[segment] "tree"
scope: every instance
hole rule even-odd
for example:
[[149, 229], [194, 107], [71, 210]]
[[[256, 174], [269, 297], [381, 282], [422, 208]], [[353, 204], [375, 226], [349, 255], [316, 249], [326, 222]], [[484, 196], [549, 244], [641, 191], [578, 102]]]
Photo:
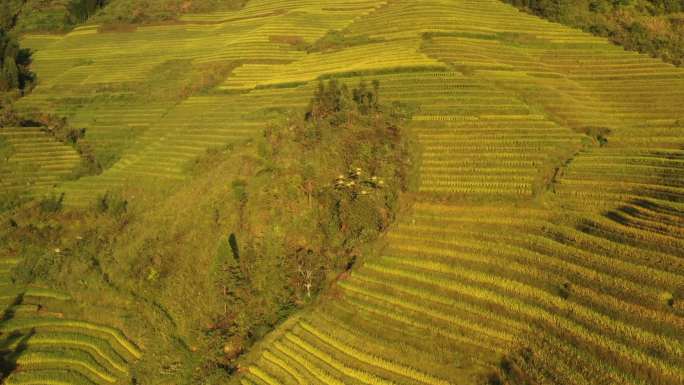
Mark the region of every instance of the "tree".
[[29, 66], [31, 62], [31, 54], [29, 50], [25, 49], [21, 49], [16, 39], [3, 29], [0, 29], [0, 91], [6, 92], [15, 89], [23, 89], [27, 87], [34, 78], [34, 74], [30, 71]]
[[14, 15], [10, 6], [10, 2], [6, 0], [2, 0], [0, 3], [0, 29], [5, 30], [10, 30], [12, 27]]
[[2, 71], [2, 75], [0, 81], [0, 90], [4, 91], [8, 91], [19, 87], [19, 73], [14, 57], [6, 57], [3, 61]]
[[70, 24], [77, 24], [82, 23], [86, 21], [99, 9], [106, 5], [107, 1], [105, 0], [73, 0], [68, 4], [69, 20]]
[[296, 280], [297, 284], [306, 294], [306, 298], [311, 298], [312, 293], [316, 290], [320, 288], [320, 283], [324, 280], [327, 268], [328, 268], [325, 258], [321, 253], [310, 249], [300, 248], [294, 254], [294, 260], [297, 273]]
[[343, 124], [352, 122], [357, 116], [370, 115], [376, 112], [380, 109], [380, 102], [379, 98], [380, 86], [380, 81], [374, 80], [371, 88], [363, 79], [357, 87], [350, 91], [347, 85], [335, 79], [330, 79], [327, 84], [320, 80], [318, 87], [314, 92], [314, 96], [310, 101], [308, 109], [305, 116], [306, 120], [319, 122], [326, 121], [334, 126], [339, 126]]

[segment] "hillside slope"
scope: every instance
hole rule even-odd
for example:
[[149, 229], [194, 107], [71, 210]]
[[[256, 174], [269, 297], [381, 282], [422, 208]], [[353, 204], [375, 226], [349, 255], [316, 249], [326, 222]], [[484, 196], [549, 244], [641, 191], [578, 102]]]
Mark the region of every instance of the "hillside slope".
[[[156, 181], [187, 181], [189, 163], [210, 149], [254, 136], [273, 118], [294, 107], [304, 107], [319, 79], [333, 76], [353, 85], [363, 78], [380, 80], [385, 98], [415, 105], [412, 127], [422, 145], [421, 182], [413, 211], [388, 233], [382, 257], [368, 260], [338, 282], [313, 310], [284, 325], [245, 358], [237, 381], [246, 384], [457, 384], [466, 383], [613, 384], [679, 384], [684, 378], [684, 70], [610, 44], [606, 40], [525, 14], [497, 0], [386, 0], [292, 1], [252, 0], [242, 10], [184, 16], [181, 23], [113, 32], [89, 24], [63, 36], [25, 36], [23, 44], [36, 48], [34, 69], [40, 76], [40, 84], [16, 108], [65, 115], [74, 126], [84, 126], [105, 173], [61, 184], [54, 191], [63, 192], [68, 205], [89, 205], [105, 193], [128, 183], [152, 184]], [[320, 49], [314, 43], [338, 30], [336, 43]]]
[[[282, 336], [263, 345], [263, 351], [241, 380], [242, 384], [337, 383], [365, 383], [426, 384], [502, 382], [573, 384], [622, 383], [674, 384], [684, 381], [682, 346], [684, 270], [682, 265], [683, 131], [681, 124], [684, 71], [613, 46], [597, 38], [523, 15], [498, 1], [408, 2], [396, 1], [351, 25], [345, 32], [405, 43], [421, 38], [421, 52], [451, 66], [450, 72], [384, 75], [379, 78], [406, 101], [419, 94], [420, 111], [413, 123], [424, 148], [420, 192], [415, 212], [388, 234], [388, 246], [379, 260], [371, 260], [338, 285], [338, 289], [316, 311], [278, 333]], [[264, 71], [260, 73], [279, 76], [282, 70]], [[242, 68], [229, 81], [238, 81]]]

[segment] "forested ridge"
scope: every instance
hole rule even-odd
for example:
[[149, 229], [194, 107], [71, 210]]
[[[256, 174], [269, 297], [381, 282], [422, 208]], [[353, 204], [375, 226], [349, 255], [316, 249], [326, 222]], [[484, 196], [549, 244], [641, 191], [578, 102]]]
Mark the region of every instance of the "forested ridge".
[[56, 32], [64, 32], [85, 21], [99, 9], [106, 4], [106, 0], [51, 0], [47, 1], [39, 0], [2, 0], [0, 7], [0, 15], [5, 29], [23, 33], [31, 31]]
[[212, 0], [194, 1], [172, 0], [141, 0], [137, 1], [123, 0], [3, 0], [0, 4], [0, 18], [4, 24], [12, 24], [11, 28], [21, 33], [34, 32], [67, 32], [76, 26], [89, 20], [109, 25], [150, 23], [176, 21], [181, 14], [193, 12], [205, 12], [220, 9], [228, 9], [239, 8], [246, 0]]
[[[678, 65], [684, 61], [684, 3], [680, 0], [525, 0], [503, 0], [531, 13], [587, 31], [593, 34], [606, 37], [628, 49], [648, 53]], [[215, 0], [192, 1], [172, 0], [146, 0], [138, 1], [116, 0], [3, 0], [0, 10], [0, 19], [4, 25], [11, 24], [19, 31], [66, 31], [89, 19], [109, 26], [176, 21], [180, 15], [187, 13], [240, 8], [246, 0], [219, 1]]]
[[684, 1], [678, 0], [522, 0], [505, 0], [505, 1], [535, 14], [570, 26], [577, 27], [596, 35], [606, 37], [628, 49], [651, 54], [678, 65], [684, 64]]

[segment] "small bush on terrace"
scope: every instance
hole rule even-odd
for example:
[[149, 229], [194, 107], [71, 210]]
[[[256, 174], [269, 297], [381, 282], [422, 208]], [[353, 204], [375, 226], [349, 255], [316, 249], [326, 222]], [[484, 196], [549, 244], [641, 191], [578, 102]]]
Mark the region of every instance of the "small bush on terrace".
[[107, 191], [100, 197], [97, 202], [97, 206], [98, 210], [102, 213], [109, 213], [114, 216], [119, 217], [127, 212], [128, 206], [128, 200], [124, 197], [118, 192]]
[[59, 212], [63, 207], [63, 203], [64, 195], [63, 193], [59, 195], [52, 195], [43, 199], [39, 202], [39, 206], [42, 213], [54, 213]]
[[332, 30], [315, 42], [307, 47], [305, 47], [307, 52], [323, 52], [339, 50], [355, 46], [368, 44], [381, 41], [378, 39], [372, 39], [365, 35], [346, 36], [340, 31]]

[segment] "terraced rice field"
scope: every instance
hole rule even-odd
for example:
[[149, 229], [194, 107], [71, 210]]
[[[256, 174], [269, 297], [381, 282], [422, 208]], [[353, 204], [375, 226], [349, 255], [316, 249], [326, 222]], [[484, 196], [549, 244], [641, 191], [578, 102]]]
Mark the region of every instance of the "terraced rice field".
[[[83, 26], [62, 37], [36, 35], [25, 37], [23, 44], [36, 49], [34, 70], [41, 76], [39, 88], [19, 102], [18, 108], [23, 111], [36, 111], [67, 116], [73, 125], [87, 128], [87, 141], [103, 151], [106, 165], [114, 165], [104, 175], [64, 185], [67, 203], [78, 204], [90, 203], [104, 191], [122, 184], [124, 180], [141, 177], [148, 178], [181, 179], [185, 176], [184, 165], [211, 147], [220, 146], [254, 136], [265, 123], [249, 115], [260, 109], [288, 108], [305, 104], [308, 96], [296, 89], [286, 105], [274, 105], [274, 98], [282, 104], [283, 92], [279, 90], [256, 92], [245, 97], [217, 92], [183, 98], [168, 96], [178, 94], [189, 81], [176, 73], [170, 78], [164, 78], [165, 67], [181, 66], [191, 72], [194, 67], [200, 74], [208, 68], [240, 64], [239, 71], [268, 63], [284, 65], [307, 57], [306, 52], [292, 44], [297, 42], [312, 43], [332, 29], [340, 29], [384, 4], [384, 1], [325, 1], [298, 0], [294, 1], [252, 1], [242, 10], [225, 13], [187, 16], [181, 24], [141, 27], [132, 32], [121, 33], [103, 32], [98, 25]], [[414, 52], [421, 61], [434, 62]], [[158, 90], [154, 97], [149, 96], [150, 89]], [[287, 95], [293, 90], [284, 90]]]
[[[676, 384], [684, 379], [682, 331], [684, 327], [681, 298], [669, 303], [683, 288], [682, 238], [664, 234], [656, 229], [624, 225], [609, 218], [577, 212], [558, 214], [541, 209], [418, 204], [410, 220], [394, 228], [382, 257], [368, 262], [348, 279], [340, 282], [336, 300], [316, 310], [267, 347], [245, 377], [253, 383], [296, 383], [296, 376], [310, 376], [304, 383], [357, 383], [360, 374], [379, 378], [361, 383], [430, 384], [457, 383], [472, 374], [473, 369], [498, 365], [498, 359], [511, 352], [527, 351], [530, 356], [509, 358], [537, 383], [583, 384], [610, 383]], [[684, 222], [681, 214], [670, 218], [680, 233]], [[262, 381], [267, 375], [278, 381]], [[438, 347], [426, 342], [442, 341]], [[636, 232], [640, 238], [629, 237]]]
[[[391, 230], [382, 257], [368, 260], [336, 285], [323, 303], [297, 320], [285, 325], [247, 359], [240, 380], [243, 384], [435, 384], [477, 383], [498, 367], [518, 368], [535, 384], [684, 384], [684, 86], [684, 70], [638, 54], [627, 52], [593, 36], [530, 16], [496, 0], [280, 1], [253, 0], [241, 11], [185, 16], [182, 24], [140, 28], [128, 33], [103, 33], [90, 25], [62, 37], [26, 37], [26, 41], [37, 48], [36, 69], [44, 81], [20, 107], [56, 111], [89, 128], [92, 142], [119, 148], [117, 162], [102, 174], [59, 185], [72, 204], [84, 202], [133, 178], [185, 179], [188, 163], [212, 147], [256, 136], [268, 120], [286, 110], [305, 106], [319, 78], [335, 76], [353, 84], [362, 79], [379, 79], [382, 97], [416, 106], [411, 127], [421, 145], [420, 184], [413, 212]], [[150, 73], [173, 60], [185, 60], [194, 65], [240, 61], [236, 69], [210, 89], [176, 100], [126, 108], [133, 88], [144, 86]], [[53, 375], [67, 383], [105, 381], [134, 357], [106, 338], [109, 347], [74, 352], [66, 372], [54, 365], [22, 383], [38, 383]], [[285, 41], [315, 41], [334, 28], [349, 36], [367, 36], [372, 43], [310, 54]], [[28, 357], [49, 362], [52, 356], [47, 352]], [[48, 334], [43, 341], [69, 339]], [[134, 63], [123, 71], [120, 62]]]
[[12, 281], [10, 273], [12, 268], [18, 264], [21, 260], [3, 257], [0, 261], [0, 304], [3, 310], [3, 315], [0, 324], [0, 348], [3, 352], [3, 365], [16, 369], [8, 377], [3, 379], [3, 384], [72, 384], [76, 385], [111, 384], [129, 384], [131, 379], [129, 365], [142, 356], [142, 351], [119, 330], [105, 325], [72, 319], [66, 314], [60, 311], [66, 303], [72, 301], [69, 295], [49, 288], [29, 287], [20, 287]]
[[[395, 1], [353, 24], [345, 31], [393, 41], [409, 41], [426, 32], [419, 52], [449, 65], [451, 69], [378, 76], [389, 96], [420, 105], [412, 124], [423, 148], [420, 193], [413, 213], [391, 231], [382, 258], [369, 260], [341, 282], [323, 304], [293, 324], [285, 324], [251, 361], [242, 384], [409, 384], [474, 383], [485, 380], [489, 368], [516, 367], [536, 384], [674, 384], [684, 382], [684, 267], [681, 263], [684, 225], [682, 198], [682, 115], [684, 70], [621, 49], [586, 34], [524, 15], [498, 2], [451, 1], [419, 2]], [[435, 205], [435, 200], [456, 202]]]
[[58, 184], [74, 170], [81, 161], [79, 154], [71, 147], [60, 142], [38, 128], [21, 127], [0, 128], [0, 136], [8, 146], [7, 159], [0, 160], [0, 188], [4, 191], [30, 191], [37, 193], [48, 190]]

